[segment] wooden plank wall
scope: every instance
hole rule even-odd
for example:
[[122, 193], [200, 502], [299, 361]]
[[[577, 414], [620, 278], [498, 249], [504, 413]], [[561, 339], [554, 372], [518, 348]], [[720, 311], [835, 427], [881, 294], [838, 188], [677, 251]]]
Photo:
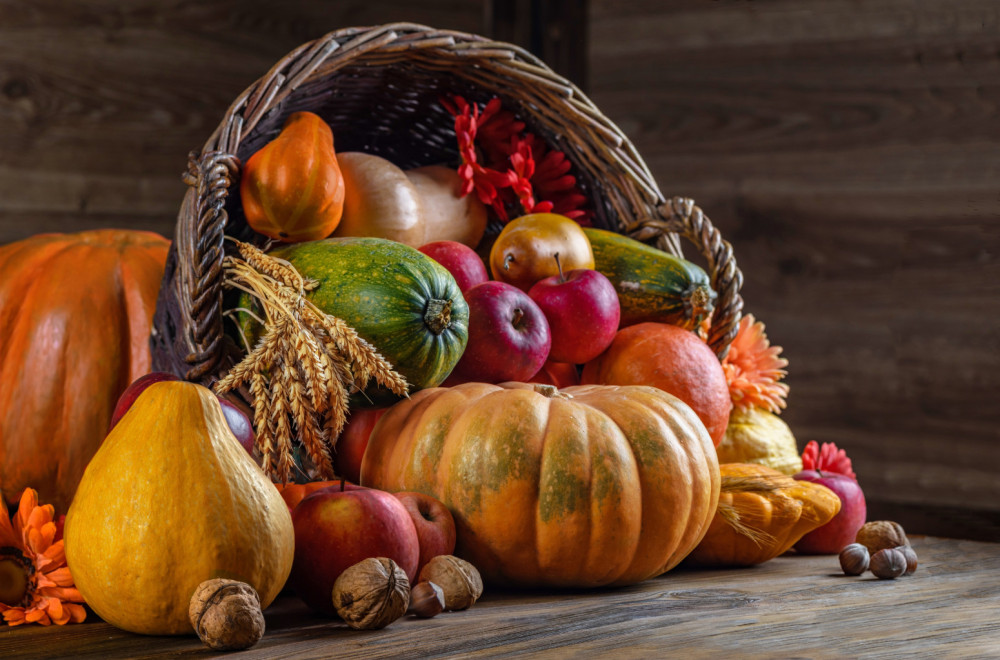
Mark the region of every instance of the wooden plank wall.
[[935, 531], [1000, 538], [1000, 404], [1000, 7], [991, 0], [788, 0], [709, 2], [670, 0], [591, 0], [590, 92], [593, 99], [636, 143], [666, 194], [694, 197], [733, 244], [746, 279], [746, 308], [765, 321], [772, 341], [783, 346], [790, 365], [791, 396], [784, 416], [803, 446], [806, 440], [834, 441], [849, 452], [875, 514], [904, 516]]
[[[594, 101], [634, 139], [666, 193], [695, 197], [732, 242], [747, 278], [745, 298], [791, 361], [789, 423], [801, 440], [835, 441], [850, 452], [876, 515], [908, 516], [928, 532], [1000, 538], [1000, 413], [996, 404], [1000, 384], [1000, 116], [1000, 7], [992, 0], [776, 0], [701, 2], [697, 0], [590, 0], [586, 81]], [[234, 97], [294, 46], [338, 27], [406, 20], [483, 33], [500, 14], [492, 3], [474, 0], [314, 2], [139, 0], [125, 4], [108, 0], [0, 0], [0, 244], [42, 231], [130, 225], [171, 235], [188, 151], [200, 147]]]

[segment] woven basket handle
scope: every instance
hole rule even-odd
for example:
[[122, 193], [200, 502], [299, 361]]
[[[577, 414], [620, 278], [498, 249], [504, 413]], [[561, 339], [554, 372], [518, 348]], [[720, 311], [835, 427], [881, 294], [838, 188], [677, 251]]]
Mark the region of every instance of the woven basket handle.
[[725, 356], [737, 332], [744, 302], [739, 292], [743, 282], [743, 276], [737, 266], [731, 245], [721, 238], [720, 233], [692, 199], [675, 197], [656, 207], [658, 218], [643, 220], [628, 228], [630, 235], [637, 240], [646, 241], [656, 239], [662, 249], [667, 248], [673, 233], [683, 236], [691, 242], [706, 259], [711, 285], [718, 295], [707, 340], [709, 345], [721, 359]]
[[[177, 339], [183, 342], [186, 350], [182, 353], [187, 368], [184, 377], [190, 381], [203, 381], [213, 376], [222, 354], [221, 343], [223, 339], [222, 310], [222, 271], [224, 231], [228, 216], [224, 206], [231, 187], [239, 176], [239, 161], [234, 155], [211, 151], [200, 156], [193, 152], [189, 157], [188, 170], [183, 179], [190, 187], [185, 197], [176, 237], [177, 248], [182, 254], [195, 255], [195, 259], [178, 259], [176, 302], [185, 318], [193, 320]], [[184, 222], [185, 216], [195, 222]]]

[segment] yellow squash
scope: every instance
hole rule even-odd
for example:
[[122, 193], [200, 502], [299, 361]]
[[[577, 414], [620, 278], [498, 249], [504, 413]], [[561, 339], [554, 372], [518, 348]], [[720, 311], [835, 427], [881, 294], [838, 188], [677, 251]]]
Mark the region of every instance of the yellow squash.
[[101, 618], [126, 631], [153, 635], [193, 633], [188, 617], [189, 598], [201, 582], [215, 577], [244, 581], [256, 589], [264, 608], [276, 597], [291, 570], [294, 536], [290, 514], [281, 496], [231, 433], [217, 399], [207, 388], [184, 382], [159, 382], [145, 390], [105, 440], [84, 473], [65, 523], [65, 549], [69, 567], [85, 600]]
[[708, 566], [749, 566], [765, 562], [787, 551], [805, 534], [830, 521], [841, 509], [841, 499], [831, 490], [819, 484], [796, 480], [764, 465], [741, 463], [720, 464], [721, 490], [718, 507], [707, 533], [688, 558], [689, 563]]

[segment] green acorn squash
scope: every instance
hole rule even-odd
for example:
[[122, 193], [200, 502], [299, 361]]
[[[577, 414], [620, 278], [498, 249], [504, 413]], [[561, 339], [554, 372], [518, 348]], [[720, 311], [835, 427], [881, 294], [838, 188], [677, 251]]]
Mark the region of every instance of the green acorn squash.
[[[288, 261], [304, 276], [318, 281], [319, 285], [307, 294], [309, 299], [325, 312], [342, 319], [378, 350], [408, 382], [410, 392], [439, 385], [447, 377], [465, 349], [468, 333], [468, 307], [454, 279], [446, 269], [414, 248], [387, 239], [364, 237], [344, 237], [292, 244], [272, 250], [269, 254]], [[352, 396], [351, 405], [355, 407], [385, 406], [399, 398], [386, 389], [372, 385], [363, 393]], [[241, 325], [252, 344], [261, 333], [261, 327], [247, 315], [241, 315]], [[244, 293], [239, 306], [254, 309], [253, 302]]]

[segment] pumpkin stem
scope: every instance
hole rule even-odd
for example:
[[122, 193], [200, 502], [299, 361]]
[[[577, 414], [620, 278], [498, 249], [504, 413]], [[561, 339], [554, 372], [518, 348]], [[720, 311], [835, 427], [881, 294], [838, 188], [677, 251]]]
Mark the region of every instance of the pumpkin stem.
[[424, 321], [434, 335], [439, 335], [451, 326], [451, 316], [452, 300], [431, 299], [425, 308]]
[[559, 398], [570, 399], [574, 397], [570, 394], [562, 392], [554, 385], [540, 383], [536, 383], [532, 385], [535, 392], [544, 396], [547, 398]]

